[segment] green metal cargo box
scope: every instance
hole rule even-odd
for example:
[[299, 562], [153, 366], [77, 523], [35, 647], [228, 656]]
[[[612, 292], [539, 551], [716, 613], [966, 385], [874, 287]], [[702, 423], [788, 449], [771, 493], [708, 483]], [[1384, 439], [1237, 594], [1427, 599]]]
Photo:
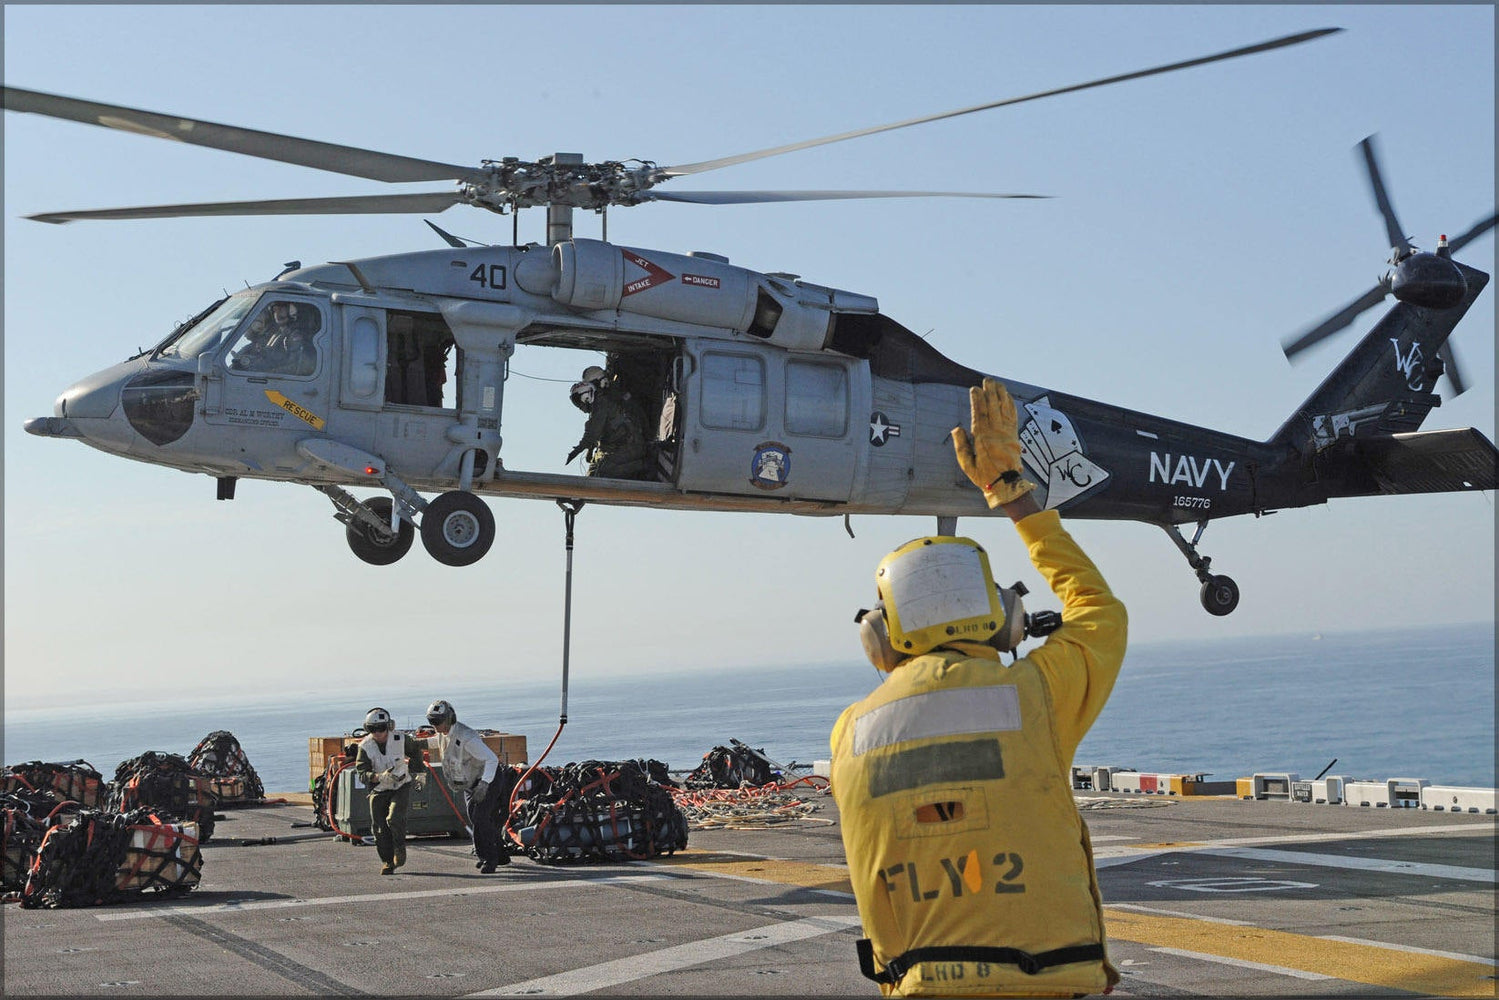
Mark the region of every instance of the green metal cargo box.
[[[463, 806], [461, 794], [456, 794], [442, 782], [440, 770], [428, 770], [424, 783], [413, 785], [407, 824], [407, 836], [467, 835], [466, 821], [459, 816]], [[372, 826], [368, 802], [368, 791], [359, 780], [353, 767], [339, 773], [336, 783], [333, 810], [338, 829], [359, 837], [372, 835]]]

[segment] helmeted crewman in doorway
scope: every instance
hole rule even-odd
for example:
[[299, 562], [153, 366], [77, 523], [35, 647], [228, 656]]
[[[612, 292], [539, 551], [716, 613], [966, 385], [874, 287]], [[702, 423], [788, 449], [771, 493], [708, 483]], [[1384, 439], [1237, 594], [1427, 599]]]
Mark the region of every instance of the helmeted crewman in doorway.
[[956, 427], [952, 435], [959, 463], [993, 508], [1002, 507], [1013, 521], [1034, 565], [1063, 603], [1062, 623], [1039, 648], [1005, 666], [999, 656], [1025, 638], [1024, 613], [1016, 593], [996, 589], [986, 551], [970, 538], [918, 538], [884, 557], [875, 576], [880, 603], [858, 617], [862, 640], [873, 663], [888, 675], [874, 692], [842, 713], [832, 732], [832, 790], [841, 813], [843, 839], [865, 938], [859, 942], [860, 969], [888, 995], [1067, 996], [1107, 991], [1120, 979], [1105, 950], [1105, 933], [1089, 835], [1072, 798], [1070, 769], [1075, 749], [1104, 706], [1121, 667], [1126, 643], [1126, 610], [1052, 512], [1040, 509], [1023, 474], [1014, 403], [997, 381], [970, 390], [972, 436]]
[[585, 369], [580, 380], [570, 390], [570, 401], [589, 414], [583, 434], [565, 461], [569, 463], [585, 451], [589, 452], [589, 475], [617, 479], [645, 479], [648, 471], [648, 456], [645, 412], [641, 403], [618, 378], [597, 365]]

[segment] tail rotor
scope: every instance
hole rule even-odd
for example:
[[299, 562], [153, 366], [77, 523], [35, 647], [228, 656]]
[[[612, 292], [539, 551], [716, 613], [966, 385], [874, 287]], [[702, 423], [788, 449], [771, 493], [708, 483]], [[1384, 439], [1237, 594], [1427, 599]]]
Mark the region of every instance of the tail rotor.
[[[1282, 342], [1282, 348], [1287, 358], [1293, 360], [1305, 350], [1343, 330], [1365, 311], [1381, 303], [1390, 295], [1402, 302], [1433, 309], [1446, 309], [1458, 304], [1468, 292], [1462, 271], [1452, 262], [1451, 255], [1495, 227], [1497, 216], [1492, 213], [1450, 242], [1443, 234], [1434, 252], [1419, 251], [1410, 241], [1396, 215], [1383, 180], [1373, 135], [1362, 140], [1359, 147], [1376, 204], [1384, 221], [1391, 248], [1390, 269], [1374, 287], [1308, 330]], [[1452, 347], [1444, 342], [1438, 351], [1454, 395], [1460, 395], [1467, 387]]]

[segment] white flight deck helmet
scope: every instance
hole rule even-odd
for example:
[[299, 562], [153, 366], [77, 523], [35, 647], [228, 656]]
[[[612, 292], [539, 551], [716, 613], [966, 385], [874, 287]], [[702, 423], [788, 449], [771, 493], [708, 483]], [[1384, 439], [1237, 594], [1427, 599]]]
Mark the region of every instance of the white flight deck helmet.
[[451, 723], [456, 721], [456, 713], [451, 704], [445, 700], [439, 699], [430, 704], [426, 712], [426, 718], [430, 724], [435, 725], [445, 722]]
[[986, 552], [977, 542], [965, 537], [936, 536], [914, 539], [887, 555], [877, 567], [876, 580], [879, 600], [874, 609], [860, 612], [856, 617], [866, 655], [877, 668], [888, 672], [905, 660], [952, 641], [984, 642], [1004, 651], [1012, 651], [1024, 637], [1024, 615], [1018, 591], [996, 588]]
[[388, 711], [382, 708], [377, 707], [370, 710], [367, 714], [364, 721], [364, 728], [371, 733], [392, 728], [394, 727], [393, 721]]
[[574, 405], [585, 412], [591, 412], [597, 394], [607, 373], [604, 369], [596, 365], [591, 365], [583, 370], [580, 381], [573, 384], [570, 390], [570, 399]]

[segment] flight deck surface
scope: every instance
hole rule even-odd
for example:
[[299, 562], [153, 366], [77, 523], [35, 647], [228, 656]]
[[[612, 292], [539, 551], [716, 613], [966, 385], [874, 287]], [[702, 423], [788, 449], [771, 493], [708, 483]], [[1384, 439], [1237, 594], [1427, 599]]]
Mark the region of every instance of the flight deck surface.
[[[294, 803], [226, 812], [206, 846], [202, 885], [179, 901], [149, 896], [125, 904], [62, 910], [4, 909], [4, 992], [8, 995], [544, 995], [548, 994], [878, 996], [877, 988], [858, 973], [853, 943], [860, 935], [832, 797], [818, 796], [820, 823], [799, 822], [770, 829], [694, 831], [686, 852], [630, 864], [548, 867], [521, 857], [488, 877], [475, 871], [467, 840], [412, 839], [407, 867], [383, 877], [374, 851], [307, 827], [311, 806]], [[1219, 799], [1085, 796], [1079, 799], [1093, 836], [1112, 959], [1124, 975], [1115, 996], [1495, 995], [1495, 816]]]

